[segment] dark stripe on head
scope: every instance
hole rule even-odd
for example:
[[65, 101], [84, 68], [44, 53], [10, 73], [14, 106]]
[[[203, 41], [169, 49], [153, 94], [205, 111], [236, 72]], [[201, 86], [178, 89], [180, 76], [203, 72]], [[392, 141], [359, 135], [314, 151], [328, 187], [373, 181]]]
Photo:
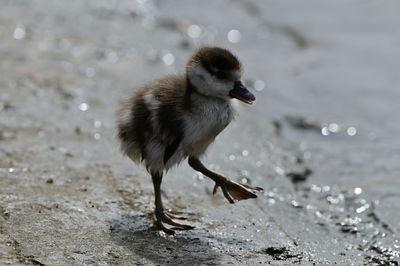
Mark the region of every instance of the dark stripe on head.
[[232, 53], [225, 49], [217, 47], [203, 47], [193, 54], [192, 58], [190, 59], [188, 64], [195, 63], [199, 63], [209, 72], [215, 76], [220, 79], [232, 79], [231, 75], [230, 75], [232, 71], [240, 71], [241, 65], [238, 59]]

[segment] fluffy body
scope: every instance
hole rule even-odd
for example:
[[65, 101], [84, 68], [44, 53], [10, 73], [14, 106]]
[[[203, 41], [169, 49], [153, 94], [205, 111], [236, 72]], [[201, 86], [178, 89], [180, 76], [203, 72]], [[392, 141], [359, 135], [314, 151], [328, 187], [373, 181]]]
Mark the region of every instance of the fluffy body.
[[[161, 197], [161, 184], [163, 173], [189, 156], [188, 162], [191, 167], [209, 177], [215, 182], [214, 193], [220, 188], [227, 200], [231, 203], [240, 200], [258, 197], [253, 193], [262, 190], [261, 188], [237, 183], [207, 169], [199, 159], [221, 131], [232, 121], [234, 114], [230, 101], [232, 97], [236, 98], [246, 103], [252, 103], [256, 98], [241, 84], [241, 65], [235, 56], [225, 49], [217, 47], [204, 47], [195, 52], [189, 60], [185, 75], [173, 75], [162, 78], [138, 89], [132, 97], [124, 105], [119, 113], [118, 132], [122, 151], [135, 162], [144, 164], [152, 177], [155, 195], [155, 208], [156, 224], [158, 228], [169, 234], [174, 234], [174, 228], [178, 230], [188, 230], [194, 227], [173, 221], [173, 219], [185, 219], [164, 210]], [[165, 224], [175, 227], [167, 228]]]
[[[219, 133], [232, 121], [234, 114], [230, 101], [221, 97], [209, 97], [191, 88], [186, 76], [168, 76], [139, 89], [131, 99], [126, 102], [119, 115], [119, 133], [122, 151], [134, 161], [145, 165], [149, 172], [162, 172], [169, 169], [189, 156], [201, 157]], [[191, 80], [196, 84], [203, 81]], [[216, 85], [224, 86], [215, 81]], [[196, 78], [200, 77], [196, 73]]]

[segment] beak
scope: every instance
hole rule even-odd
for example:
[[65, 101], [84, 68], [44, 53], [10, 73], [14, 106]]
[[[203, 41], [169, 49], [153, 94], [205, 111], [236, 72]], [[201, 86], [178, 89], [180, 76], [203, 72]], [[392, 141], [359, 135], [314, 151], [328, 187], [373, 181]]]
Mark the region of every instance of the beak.
[[234, 83], [234, 87], [229, 93], [230, 96], [248, 104], [252, 104], [255, 100], [256, 99], [254, 95], [243, 85], [241, 81], [235, 81]]

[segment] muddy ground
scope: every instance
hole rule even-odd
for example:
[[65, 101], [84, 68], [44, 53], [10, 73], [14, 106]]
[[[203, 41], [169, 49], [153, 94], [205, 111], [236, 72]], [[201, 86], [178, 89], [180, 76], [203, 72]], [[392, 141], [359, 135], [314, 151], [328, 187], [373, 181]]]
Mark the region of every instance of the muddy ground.
[[[395, 1], [302, 1], [198, 1], [100, 1], [0, 0], [0, 265], [247, 265], [261, 264], [284, 265], [399, 265], [400, 197], [399, 83], [400, 5]], [[265, 191], [257, 200], [250, 200], [231, 205], [220, 194], [212, 196], [213, 183], [192, 170], [184, 163], [165, 177], [163, 184], [165, 205], [187, 216], [196, 229], [170, 236], [157, 232], [152, 225], [153, 193], [149, 175], [120, 154], [115, 135], [115, 113], [121, 101], [146, 81], [164, 74], [181, 72], [188, 55], [203, 43], [228, 47], [238, 55], [245, 67], [245, 81], [257, 96], [257, 102], [251, 107], [235, 101], [239, 116], [218, 138], [205, 159], [208, 166], [236, 180], [264, 187]]]

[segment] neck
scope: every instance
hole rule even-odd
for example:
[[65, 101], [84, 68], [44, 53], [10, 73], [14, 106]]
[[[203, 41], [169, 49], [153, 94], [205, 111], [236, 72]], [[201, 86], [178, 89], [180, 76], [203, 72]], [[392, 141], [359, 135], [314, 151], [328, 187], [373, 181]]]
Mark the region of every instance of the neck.
[[194, 88], [189, 96], [188, 96], [191, 106], [204, 107], [209, 105], [220, 106], [227, 106], [231, 103], [229, 102], [231, 101], [217, 97], [205, 95], [200, 92], [199, 92]]
[[[186, 76], [187, 89], [186, 96], [187, 102], [189, 102], [197, 98], [200, 100], [206, 100], [216, 102], [225, 103], [229, 103], [229, 99], [225, 99], [217, 96], [209, 95], [206, 94], [202, 92], [202, 89], [197, 88], [190, 80], [188, 76]], [[195, 98], [191, 97], [194, 96]]]

